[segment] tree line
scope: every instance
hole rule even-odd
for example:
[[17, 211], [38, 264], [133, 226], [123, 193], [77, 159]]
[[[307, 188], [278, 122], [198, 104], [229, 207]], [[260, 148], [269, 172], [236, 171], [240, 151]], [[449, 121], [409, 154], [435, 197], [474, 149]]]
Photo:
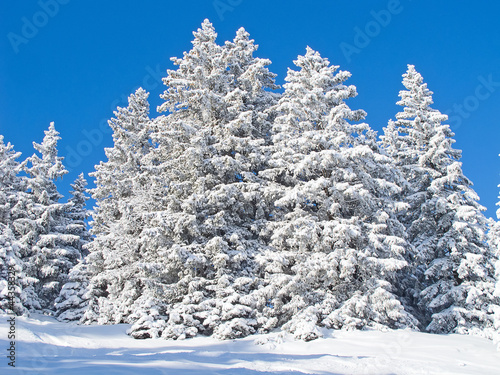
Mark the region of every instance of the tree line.
[[[281, 328], [306, 341], [322, 336], [321, 329], [408, 328], [437, 333], [471, 333], [493, 338], [500, 328], [500, 224], [486, 218], [470, 181], [462, 172], [460, 151], [453, 148], [454, 134], [446, 123], [448, 117], [432, 107], [432, 93], [412, 64], [407, 68], [397, 104], [402, 107], [379, 136], [364, 121], [365, 111], [351, 109], [346, 102], [357, 95], [356, 88], [346, 83], [350, 76], [309, 47], [288, 71], [281, 94], [268, 60], [253, 56], [258, 47], [242, 27], [233, 40], [218, 45], [213, 25], [206, 19], [194, 35], [191, 50], [172, 60], [176, 68], [168, 71], [158, 117], [150, 117], [148, 94], [143, 88], [130, 95], [127, 108], [118, 108], [109, 124], [113, 132], [113, 147], [105, 149], [106, 159], [94, 168], [95, 188], [88, 190], [83, 174], [75, 181], [69, 202], [63, 204], [55, 182], [67, 173], [57, 152], [58, 133], [52, 122], [41, 144], [33, 144], [38, 153], [19, 163], [20, 154], [0, 137], [0, 309], [20, 314], [41, 310], [61, 320], [87, 324], [132, 324], [128, 333], [136, 338], [158, 337], [180, 339], [201, 334], [226, 339]], [[86, 191], [96, 200], [88, 232], [85, 221], [89, 216]], [[8, 291], [8, 277], [10, 269], [16, 271], [16, 289]]]

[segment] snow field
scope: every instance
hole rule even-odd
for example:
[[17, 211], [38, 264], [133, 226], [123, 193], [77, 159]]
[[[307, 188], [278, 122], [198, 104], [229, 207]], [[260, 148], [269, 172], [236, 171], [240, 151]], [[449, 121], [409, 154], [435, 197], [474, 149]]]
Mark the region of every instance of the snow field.
[[[490, 340], [466, 335], [438, 335], [415, 332], [409, 330], [367, 331], [323, 331], [324, 337], [310, 342], [294, 340], [292, 335], [275, 332], [264, 335], [253, 335], [243, 339], [223, 341], [205, 337], [176, 341], [158, 339], [136, 340], [125, 334], [130, 325], [94, 326], [81, 326], [70, 323], [61, 323], [49, 317], [33, 314], [31, 318], [16, 317], [17, 332], [16, 345], [16, 369], [8, 367], [6, 358], [2, 358], [0, 369], [1, 374], [87, 374], [163, 374], [167, 375], [202, 374], [250, 375], [257, 374], [469, 374], [498, 374], [500, 367], [500, 352]], [[0, 344], [3, 349], [7, 347], [7, 315], [1, 315]]]

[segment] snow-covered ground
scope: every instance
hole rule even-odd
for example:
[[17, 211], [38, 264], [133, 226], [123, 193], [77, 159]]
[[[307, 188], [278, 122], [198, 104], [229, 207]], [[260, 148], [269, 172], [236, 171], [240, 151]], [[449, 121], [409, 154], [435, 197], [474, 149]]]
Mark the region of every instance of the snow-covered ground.
[[16, 319], [16, 369], [9, 367], [5, 354], [8, 348], [7, 333], [7, 318], [4, 314], [0, 319], [1, 374], [105, 374], [137, 374], [141, 375], [158, 374], [222, 374], [226, 375], [283, 374], [500, 374], [500, 353], [491, 341], [475, 337], [456, 335], [434, 335], [408, 331], [358, 331], [354, 332], [334, 331], [324, 331], [325, 338], [309, 342], [296, 341], [289, 335], [274, 333], [266, 335], [256, 335], [238, 340], [223, 341], [202, 337], [182, 341], [148, 340], [135, 340], [126, 335], [127, 325], [103, 326], [82, 326], [60, 323], [49, 317], [38, 315]]

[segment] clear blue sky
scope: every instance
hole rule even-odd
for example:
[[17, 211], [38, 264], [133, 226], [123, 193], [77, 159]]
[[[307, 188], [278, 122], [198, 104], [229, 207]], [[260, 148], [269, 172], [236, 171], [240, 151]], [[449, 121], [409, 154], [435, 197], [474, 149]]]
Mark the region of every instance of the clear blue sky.
[[435, 108], [450, 114], [449, 122], [456, 134], [456, 147], [463, 150], [463, 169], [474, 184], [489, 217], [495, 214], [500, 178], [500, 122], [497, 114], [500, 100], [500, 3], [495, 1], [418, 0], [308, 1], [261, 0], [135, 1], [60, 0], [22, 1], [0, 1], [0, 133], [27, 157], [33, 153], [32, 141], [40, 142], [50, 121], [55, 121], [56, 129], [61, 132], [60, 154], [67, 157], [66, 164], [71, 171], [60, 185], [61, 192], [67, 196], [68, 186], [80, 172], [89, 173], [100, 160], [104, 160], [104, 147], [111, 146], [111, 136], [105, 125], [117, 105], [126, 106], [124, 99], [139, 86], [144, 86], [151, 94], [152, 116], [156, 116], [156, 107], [164, 87], [158, 81], [172, 65], [169, 58], [190, 49], [193, 32], [206, 17], [212, 21], [219, 35], [218, 43], [232, 38], [239, 27], [243, 26], [260, 46], [257, 56], [272, 59], [271, 70], [278, 74], [277, 83], [282, 84], [288, 67], [298, 54], [303, 54], [307, 45], [317, 50], [334, 64], [353, 73], [349, 83], [357, 86], [359, 97], [348, 101], [352, 109], [361, 108], [368, 112], [367, 122], [379, 133], [400, 108], [395, 104], [407, 63], [414, 64], [434, 93]]

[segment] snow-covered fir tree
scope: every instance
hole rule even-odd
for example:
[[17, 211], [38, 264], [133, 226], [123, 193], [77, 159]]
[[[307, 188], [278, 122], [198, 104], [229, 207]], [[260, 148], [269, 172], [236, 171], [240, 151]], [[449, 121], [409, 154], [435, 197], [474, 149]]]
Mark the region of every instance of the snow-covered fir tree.
[[71, 197], [68, 200], [69, 205], [65, 212], [65, 215], [69, 220], [68, 226], [64, 229], [67, 233], [71, 233], [79, 237], [79, 241], [77, 245], [78, 250], [80, 251], [83, 257], [89, 253], [85, 247], [85, 245], [91, 241], [91, 235], [88, 231], [86, 221], [90, 214], [90, 213], [86, 206], [86, 203], [89, 198], [86, 193], [87, 191], [87, 181], [82, 172], [70, 186], [74, 190], [70, 190]]
[[130, 315], [135, 313], [139, 308], [135, 303], [145, 292], [144, 274], [147, 270], [142, 265], [145, 251], [139, 240], [143, 227], [142, 211], [144, 203], [144, 196], [151, 187], [150, 182], [144, 178], [145, 170], [142, 163], [142, 158], [149, 153], [151, 145], [149, 141], [149, 112], [148, 93], [140, 87], [135, 93], [129, 96], [127, 108], [118, 107], [114, 117], [108, 122], [113, 131], [113, 147], [105, 149], [108, 161], [99, 164], [91, 175], [95, 177], [96, 187], [90, 191], [96, 202], [96, 206], [92, 215], [91, 232], [95, 237], [87, 247], [90, 252], [87, 258], [87, 271], [90, 277], [87, 297], [89, 306], [83, 318], [85, 322], [97, 322], [101, 324], [109, 324], [131, 322]]
[[91, 275], [88, 269], [87, 262], [87, 258], [82, 257], [78, 262], [71, 270], [68, 276], [68, 280], [61, 289], [59, 296], [55, 301], [55, 306], [56, 310], [55, 314], [58, 320], [63, 321], [75, 321], [79, 322], [83, 317], [88, 308], [89, 303], [88, 290], [89, 282]]
[[25, 188], [23, 179], [18, 175], [22, 167], [17, 160], [21, 154], [14, 151], [13, 146], [9, 143], [5, 144], [2, 135], [0, 135], [0, 310], [5, 312], [9, 311], [19, 315], [26, 312], [22, 302], [23, 298], [22, 287], [27, 281], [24, 277], [22, 262], [13, 229], [13, 224], [18, 215], [16, 208], [21, 199]]
[[[499, 301], [500, 297], [500, 201], [495, 205], [499, 206], [499, 209], [497, 209], [496, 214], [498, 220], [496, 221], [492, 219], [489, 220], [488, 243], [491, 249], [494, 254], [495, 266], [495, 278], [496, 280], [494, 296], [498, 298], [497, 301]], [[493, 327], [494, 333], [490, 335], [495, 339], [500, 342], [500, 311], [499, 304], [492, 304], [491, 309], [494, 314], [494, 323]]]
[[5, 313], [21, 315], [26, 312], [23, 302], [22, 296], [23, 292], [21, 281], [23, 270], [23, 265], [13, 232], [7, 225], [0, 223], [0, 312]]
[[289, 70], [286, 78], [285, 91], [276, 108], [277, 116], [274, 125], [269, 168], [260, 174], [271, 182], [265, 192], [275, 200], [274, 219], [266, 229], [271, 248], [261, 259], [268, 284], [262, 291], [268, 301], [266, 313], [275, 319], [275, 324], [306, 340], [313, 339], [320, 335], [318, 327], [343, 328], [360, 328], [368, 326], [414, 327], [417, 321], [405, 310], [395, 294], [396, 272], [406, 267], [403, 228], [394, 215], [395, 206], [390, 198], [399, 191], [390, 158], [379, 153], [374, 133], [366, 123], [356, 123], [364, 118], [365, 112], [361, 110], [351, 110], [344, 101], [357, 95], [355, 86], [343, 84], [350, 76], [349, 72], [339, 71], [317, 52], [307, 47], [307, 53], [294, 61], [299, 71]]
[[242, 337], [255, 332], [265, 324], [258, 316], [266, 301], [256, 301], [251, 293], [258, 288], [260, 281], [257, 276], [255, 257], [264, 245], [259, 238], [259, 233], [267, 218], [266, 213], [270, 204], [260, 194], [262, 182], [257, 173], [264, 167], [264, 156], [259, 152], [272, 125], [265, 111], [275, 103], [275, 95], [266, 90], [276, 88], [273, 75], [267, 68], [271, 61], [254, 57], [257, 47], [244, 29], [239, 29], [233, 41], [221, 46], [216, 43], [216, 33], [211, 23], [206, 20], [194, 35], [193, 48], [181, 59], [173, 58], [177, 70], [169, 70], [164, 82], [167, 88], [162, 97], [165, 101], [158, 110], [171, 112], [156, 119], [152, 140], [157, 147], [151, 155], [151, 167], [159, 171], [152, 191], [161, 210], [152, 211], [144, 232], [148, 250], [155, 251], [164, 261], [162, 272], [162, 299], [168, 305], [162, 322], [154, 322], [146, 315], [132, 327], [131, 334], [135, 337], [161, 336], [167, 338], [179, 338], [209, 333], [220, 338]]
[[85, 257], [88, 252], [85, 246], [91, 241], [91, 235], [87, 229], [86, 220], [90, 214], [86, 207], [86, 201], [89, 199], [86, 194], [86, 190], [87, 182], [82, 172], [71, 186], [74, 190], [70, 191], [71, 197], [68, 201], [69, 204], [65, 214], [68, 219], [66, 227], [64, 228], [65, 232], [78, 236], [79, 241], [75, 243], [76, 249], [80, 252], [81, 256], [77, 263], [71, 270], [68, 276], [68, 280], [61, 289], [59, 297], [55, 300], [56, 304], [56, 315], [59, 320], [63, 320], [72, 321], [81, 319], [87, 307], [87, 300], [85, 296], [87, 290], [89, 279], [89, 274]]
[[58, 202], [62, 197], [58, 191], [55, 182], [67, 173], [62, 163], [63, 158], [58, 156], [57, 143], [60, 138], [59, 133], [55, 130], [54, 123], [51, 123], [41, 144], [33, 143], [35, 149], [40, 155], [35, 154], [27, 159], [23, 164], [25, 171], [30, 177], [26, 179], [29, 202], [26, 206], [26, 216], [15, 221], [14, 225], [16, 230], [21, 236], [19, 240], [21, 255], [23, 259], [26, 275], [32, 278], [32, 283], [27, 288], [32, 297], [27, 302], [30, 309], [52, 312], [54, 308], [54, 302], [67, 279], [69, 271], [77, 262], [81, 255], [78, 249], [79, 236], [66, 232], [66, 228], [69, 224], [65, 212], [70, 204]]
[[493, 319], [492, 310], [498, 301], [493, 297], [494, 277], [493, 254], [486, 241], [487, 221], [482, 212], [484, 208], [477, 203], [478, 198], [469, 179], [463, 175], [460, 161], [461, 151], [452, 148], [454, 134], [445, 123], [448, 117], [432, 107], [432, 93], [413, 66], [409, 65], [402, 82], [405, 88], [399, 95], [401, 100], [396, 103], [405, 109], [396, 115], [396, 121], [390, 121], [382, 138], [382, 144], [387, 152], [392, 156], [408, 181], [407, 189], [403, 193], [403, 197], [409, 208], [402, 219], [406, 225], [413, 251], [408, 258], [412, 264], [411, 280], [403, 280], [403, 284], [413, 284], [414, 288], [409, 288], [420, 311], [419, 317], [422, 323], [430, 332], [483, 333], [491, 328]]
[[21, 164], [16, 160], [20, 157], [21, 153], [14, 151], [13, 146], [9, 143], [5, 144], [3, 135], [0, 135], [0, 223], [4, 224], [8, 226], [12, 225], [13, 218], [11, 210], [16, 204], [19, 199], [19, 192], [24, 191], [25, 189], [22, 178], [19, 175], [21, 168]]

